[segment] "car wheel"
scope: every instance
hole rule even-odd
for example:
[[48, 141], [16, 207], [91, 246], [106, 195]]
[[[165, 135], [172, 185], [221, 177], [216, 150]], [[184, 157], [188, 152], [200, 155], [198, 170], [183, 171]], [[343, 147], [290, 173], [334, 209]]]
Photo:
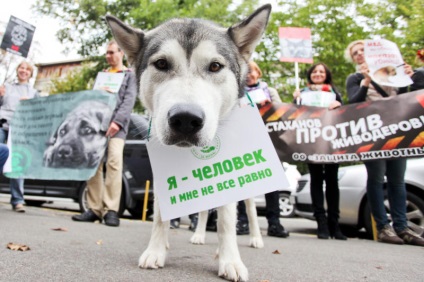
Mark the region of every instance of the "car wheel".
[[[406, 207], [407, 211], [406, 215], [407, 219], [407, 223], [410, 228], [420, 235], [424, 235], [424, 202], [422, 199], [411, 192], [407, 191], [407, 198]], [[371, 211], [368, 203], [366, 203], [363, 214], [363, 218], [364, 226], [368, 234], [372, 237], [371, 213]], [[385, 205], [387, 213], [389, 220], [391, 220], [389, 204], [387, 196], [385, 200]]]
[[[78, 201], [80, 207], [80, 211], [83, 212], [87, 211], [89, 208], [88, 200], [87, 197], [88, 197], [87, 192], [88, 192], [86, 183], [84, 183], [81, 187], [79, 192], [79, 196]], [[125, 210], [125, 193], [122, 193], [121, 195], [120, 204], [118, 212], [117, 212], [119, 217], [121, 217]]]
[[[144, 201], [140, 200], [138, 201], [137, 201], [135, 206], [132, 208], [128, 209], [128, 210], [134, 219], [142, 219], [143, 211]], [[146, 214], [146, 218], [149, 218], [153, 213], [153, 202], [149, 202], [148, 205]]]
[[285, 193], [281, 193], [279, 197], [279, 201], [280, 215], [281, 217], [288, 218], [293, 217], [295, 213], [294, 206], [294, 205], [290, 203], [290, 198], [289, 200], [290, 195]]

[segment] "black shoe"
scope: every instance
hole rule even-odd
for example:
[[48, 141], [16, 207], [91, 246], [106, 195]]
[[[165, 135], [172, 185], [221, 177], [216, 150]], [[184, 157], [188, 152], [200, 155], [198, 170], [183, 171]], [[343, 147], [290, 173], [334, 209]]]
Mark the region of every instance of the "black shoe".
[[247, 222], [238, 221], [236, 227], [237, 236], [238, 235], [248, 235], [250, 233], [249, 228], [249, 226]]
[[112, 226], [116, 227], [119, 226], [120, 222], [118, 214], [114, 211], [110, 210], [103, 216], [106, 225], [108, 226]]
[[180, 219], [178, 218], [176, 219], [174, 219], [170, 220], [170, 228], [173, 229], [178, 229], [180, 226]]
[[283, 226], [279, 223], [277, 224], [272, 224], [268, 226], [268, 231], [267, 235], [270, 236], [285, 238], [289, 237], [289, 232], [285, 230]]
[[316, 218], [316, 219], [318, 227], [317, 230], [317, 235], [318, 239], [329, 239], [330, 235], [327, 218], [326, 216], [320, 216]]
[[194, 232], [196, 230], [198, 222], [198, 215], [195, 215], [191, 217], [191, 221], [189, 226], [189, 230]]
[[347, 240], [347, 237], [341, 232], [340, 227], [338, 223], [338, 219], [332, 220], [331, 221], [329, 217], [328, 222], [328, 228], [330, 237], [339, 240]]
[[102, 219], [95, 214], [91, 209], [89, 209], [83, 213], [79, 215], [76, 215], [72, 216], [72, 220], [76, 221], [87, 222], [92, 222], [99, 221], [101, 224], [102, 220]]

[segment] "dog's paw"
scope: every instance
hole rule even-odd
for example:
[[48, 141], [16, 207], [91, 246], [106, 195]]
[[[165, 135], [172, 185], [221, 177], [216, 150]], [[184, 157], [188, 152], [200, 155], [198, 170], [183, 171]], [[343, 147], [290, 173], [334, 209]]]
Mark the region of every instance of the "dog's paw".
[[253, 248], [262, 248], [264, 247], [264, 243], [262, 237], [263, 236], [251, 236], [250, 239], [249, 246]]
[[191, 238], [190, 241], [190, 243], [197, 245], [204, 245], [205, 243], [205, 234], [200, 234], [194, 233]]
[[166, 258], [166, 250], [158, 250], [160, 249], [155, 250], [151, 249], [148, 248], [148, 249], [144, 251], [139, 260], [139, 266], [140, 268], [149, 269], [155, 269], [164, 267]]
[[248, 271], [247, 269], [241, 260], [237, 261], [229, 262], [220, 262], [219, 267], [219, 271], [218, 275], [223, 278], [230, 281], [247, 281], [248, 279]]

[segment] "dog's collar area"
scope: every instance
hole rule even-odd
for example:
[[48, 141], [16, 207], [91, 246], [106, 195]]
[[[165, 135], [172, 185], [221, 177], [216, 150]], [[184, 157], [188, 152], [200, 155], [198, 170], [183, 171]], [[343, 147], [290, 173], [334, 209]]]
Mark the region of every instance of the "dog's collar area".
[[254, 104], [250, 96], [247, 91], [245, 91], [245, 95], [246, 95], [249, 101], [251, 106], [254, 107]]

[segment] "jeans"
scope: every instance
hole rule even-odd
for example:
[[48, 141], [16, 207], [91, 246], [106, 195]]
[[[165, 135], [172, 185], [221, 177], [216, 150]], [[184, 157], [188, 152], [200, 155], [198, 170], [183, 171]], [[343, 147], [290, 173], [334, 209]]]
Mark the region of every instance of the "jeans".
[[308, 167], [310, 174], [311, 178], [310, 191], [314, 213], [314, 218], [325, 217], [326, 213], [324, 206], [324, 200], [323, 183], [325, 180], [326, 187], [325, 192], [325, 196], [327, 204], [327, 215], [330, 221], [337, 222], [339, 217], [339, 197], [338, 176], [338, 172], [339, 164], [314, 164], [308, 163]]
[[384, 177], [386, 174], [387, 180], [387, 193], [393, 225], [396, 232], [399, 232], [403, 230], [407, 227], [406, 210], [406, 191], [404, 178], [406, 167], [406, 159], [391, 159], [389, 160], [376, 160], [364, 162], [368, 173], [367, 186], [367, 195], [373, 216], [376, 222], [378, 231], [379, 230], [383, 229], [385, 225], [389, 224], [389, 219], [388, 219], [384, 203]]
[[[14, 179], [16, 178], [10, 178], [10, 188], [11, 198], [10, 202], [13, 207], [17, 205], [18, 204], [24, 204], [24, 179], [22, 178]], [[4, 128], [0, 128], [0, 144], [3, 144], [6, 140], [8, 136], [8, 131], [3, 129]], [[0, 156], [0, 163], [3, 158]], [[0, 152], [0, 155], [4, 154]], [[3, 163], [2, 167], [5, 164]], [[4, 162], [6, 161], [5, 159]]]

